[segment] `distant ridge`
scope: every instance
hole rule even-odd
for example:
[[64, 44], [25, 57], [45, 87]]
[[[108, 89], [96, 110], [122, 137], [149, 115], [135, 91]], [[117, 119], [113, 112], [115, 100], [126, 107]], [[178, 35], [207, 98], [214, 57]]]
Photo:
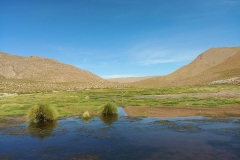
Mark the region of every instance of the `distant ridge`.
[[229, 48], [212, 48], [199, 55], [197, 58], [187, 65], [182, 67], [174, 72], [168, 75], [159, 77], [152, 78], [131, 83], [131, 85], [141, 87], [149, 87], [172, 86], [182, 86], [187, 85], [206, 84], [210, 83], [214, 81], [227, 79], [235, 77], [240, 78], [240, 47], [233, 47]]
[[25, 57], [17, 56], [1, 52], [0, 53], [0, 78], [13, 79], [22, 79], [38, 81], [51, 82], [101, 82], [106, 81], [101, 78], [88, 71], [86, 71], [70, 65], [64, 64], [52, 59], [38, 57], [36, 56]]
[[114, 78], [109, 78], [105, 80], [109, 80], [107, 81], [111, 82], [126, 83], [132, 83], [138, 81], [147, 79], [155, 77], [156, 76], [147, 76], [145, 77], [128, 77]]
[[240, 83], [240, 47], [230, 47], [228, 48], [212, 48], [204, 52], [187, 65], [166, 76], [144, 77], [132, 77], [111, 79], [107, 81], [92, 73], [67, 64], [64, 64], [56, 60], [34, 56], [26, 57], [17, 56], [1, 52], [0, 53], [0, 92], [13, 92], [22, 93], [40, 91], [69, 90], [74, 90], [94, 88], [120, 88], [128, 86], [147, 88], [152, 88], [164, 86], [180, 86], [204, 84], [235, 83]]

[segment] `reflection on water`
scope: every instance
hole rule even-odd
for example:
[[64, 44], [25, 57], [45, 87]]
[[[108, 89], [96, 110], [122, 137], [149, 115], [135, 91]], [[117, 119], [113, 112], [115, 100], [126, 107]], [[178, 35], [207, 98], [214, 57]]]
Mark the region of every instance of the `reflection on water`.
[[85, 124], [88, 124], [91, 118], [79, 118], [82, 119]]
[[42, 139], [46, 138], [52, 135], [52, 134], [54, 130], [57, 126], [57, 121], [49, 121], [51, 122], [37, 123], [30, 123], [28, 127], [29, 132], [32, 137], [36, 137]]
[[118, 107], [118, 114], [116, 115], [105, 115], [99, 116], [99, 119], [105, 124], [109, 126], [110, 126], [115, 122], [117, 121], [119, 117], [126, 116], [127, 116], [127, 113], [124, 111], [122, 107]]
[[77, 117], [82, 120], [85, 124], [88, 124], [91, 119], [95, 117], [87, 117], [85, 118], [81, 116]]
[[[55, 125], [47, 127], [27, 127], [31, 135], [28, 134], [10, 135], [3, 131], [0, 132], [0, 146], [5, 145], [0, 150], [0, 159], [12, 155], [14, 159], [105, 159], [164, 159], [236, 159], [240, 159], [240, 127], [239, 118], [234, 118], [220, 119], [199, 117], [153, 118], [116, 116], [109, 119], [94, 117], [96, 118], [89, 119], [88, 124], [76, 117], [59, 120]], [[27, 126], [23, 125], [16, 129], [22, 130]], [[46, 135], [41, 135], [44, 131]]]
[[118, 120], [118, 115], [101, 115], [103, 116], [99, 116], [99, 119], [105, 124], [109, 126], [110, 126], [115, 122]]

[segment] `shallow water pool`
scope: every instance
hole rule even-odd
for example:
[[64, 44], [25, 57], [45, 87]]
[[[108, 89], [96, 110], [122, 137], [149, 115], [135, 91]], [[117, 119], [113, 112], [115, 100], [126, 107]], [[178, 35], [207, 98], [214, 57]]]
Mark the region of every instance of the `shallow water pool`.
[[119, 116], [109, 117], [96, 117], [86, 121], [83, 120], [78, 117], [74, 117], [60, 120], [57, 122], [41, 126], [34, 126], [26, 124], [22, 124], [17, 127], [4, 129], [0, 131], [0, 159], [145, 159], [222, 159], [240, 159], [240, 118], [215, 118], [193, 117], [158, 118], [140, 117], [129, 117], [122, 111]]

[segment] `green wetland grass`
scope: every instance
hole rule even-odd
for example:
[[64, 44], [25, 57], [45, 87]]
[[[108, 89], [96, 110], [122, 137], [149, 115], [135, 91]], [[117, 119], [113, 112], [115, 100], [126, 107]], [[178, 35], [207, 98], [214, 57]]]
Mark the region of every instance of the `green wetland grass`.
[[59, 114], [59, 118], [82, 115], [85, 111], [89, 111], [89, 114], [93, 116], [98, 115], [98, 108], [110, 102], [116, 106], [129, 107], [182, 107], [205, 108], [219, 108], [229, 106], [236, 106], [240, 105], [240, 98], [238, 97], [227, 98], [221, 97], [209, 97], [205, 98], [197, 97], [168, 98], [137, 98], [137, 96], [150, 95], [164, 95], [193, 93], [208, 93], [229, 92], [233, 92], [240, 93], [240, 85], [205, 85], [203, 86], [196, 86], [174, 87], [151, 88], [147, 89], [137, 88], [108, 89], [94, 89], [75, 91], [67, 92], [69, 91], [51, 92], [34, 93], [26, 94], [19, 94], [18, 96], [6, 97], [0, 97], [0, 116], [25, 115], [30, 108], [39, 104], [47, 104], [55, 108]]

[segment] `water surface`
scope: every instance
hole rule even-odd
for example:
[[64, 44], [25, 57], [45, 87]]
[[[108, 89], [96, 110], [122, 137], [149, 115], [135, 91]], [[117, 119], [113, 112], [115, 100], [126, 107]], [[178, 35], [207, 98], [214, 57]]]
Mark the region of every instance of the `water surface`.
[[236, 159], [240, 159], [240, 118], [216, 118], [190, 117], [160, 118], [138, 117], [128, 117], [120, 107], [121, 112], [119, 116], [111, 117], [96, 117], [87, 121], [83, 120], [78, 117], [74, 117], [60, 120], [52, 124], [48, 124], [44, 126], [35, 126], [24, 124], [17, 127], [5, 129], [0, 131], [0, 159]]

